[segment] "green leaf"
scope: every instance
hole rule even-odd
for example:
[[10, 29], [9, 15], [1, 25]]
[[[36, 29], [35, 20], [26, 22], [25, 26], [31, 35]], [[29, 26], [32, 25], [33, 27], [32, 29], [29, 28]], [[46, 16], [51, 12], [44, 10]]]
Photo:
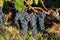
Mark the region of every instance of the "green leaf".
[[29, 3], [32, 4], [33, 4], [33, 0], [29, 0]]
[[35, 4], [37, 5], [39, 1], [40, 0], [34, 0]]
[[24, 9], [24, 0], [16, 0], [15, 2], [15, 6], [16, 10], [20, 11]]

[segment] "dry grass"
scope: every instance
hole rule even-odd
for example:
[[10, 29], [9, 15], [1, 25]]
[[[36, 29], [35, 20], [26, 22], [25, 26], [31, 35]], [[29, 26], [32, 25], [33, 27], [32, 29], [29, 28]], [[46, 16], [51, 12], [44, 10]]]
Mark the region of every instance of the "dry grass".
[[48, 33], [49, 33], [48, 36], [42, 36], [42, 33], [38, 32], [36, 37], [34, 37], [32, 36], [32, 32], [30, 31], [28, 31], [28, 35], [26, 36], [22, 36], [21, 34], [21, 30], [16, 29], [16, 27], [8, 26], [10, 27], [7, 26], [3, 28], [4, 27], [0, 26], [0, 40], [60, 40], [60, 26], [59, 28], [60, 24], [59, 26], [50, 28], [47, 29]]

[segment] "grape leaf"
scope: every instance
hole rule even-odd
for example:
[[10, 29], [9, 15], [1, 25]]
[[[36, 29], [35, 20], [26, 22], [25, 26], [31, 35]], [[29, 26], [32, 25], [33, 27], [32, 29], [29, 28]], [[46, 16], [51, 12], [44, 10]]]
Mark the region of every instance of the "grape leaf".
[[15, 6], [16, 10], [20, 11], [24, 9], [24, 0], [16, 0], [15, 2]]

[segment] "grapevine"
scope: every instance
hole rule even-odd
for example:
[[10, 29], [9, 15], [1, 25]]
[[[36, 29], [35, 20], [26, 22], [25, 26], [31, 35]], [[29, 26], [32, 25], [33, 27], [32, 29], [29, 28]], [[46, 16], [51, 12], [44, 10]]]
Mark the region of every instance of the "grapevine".
[[[39, 39], [38, 38], [36, 38], [36, 40], [41, 40], [41, 39], [44, 40], [44, 37], [46, 37], [46, 40], [49, 40], [47, 38], [49, 38], [50, 35], [49, 34], [51, 31], [47, 31], [48, 29], [51, 29], [51, 26], [54, 26], [54, 27], [52, 27], [52, 28], [54, 28], [54, 30], [53, 31], [55, 30], [55, 31], [59, 29], [60, 29], [59, 26], [58, 29], [57, 29], [57, 27], [56, 27], [56, 30], [55, 30], [55, 26], [57, 26], [60, 25], [60, 13], [59, 12], [60, 12], [60, 5], [59, 5], [60, 3], [59, 3], [60, 1], [59, 0], [55, 0], [55, 1], [54, 0], [0, 0], [0, 26], [4, 27], [6, 31], [6, 27], [8, 27], [8, 29], [7, 29], [9, 33], [11, 33], [11, 35], [13, 35], [13, 37], [10, 37], [13, 38], [12, 40], [16, 40], [16, 39], [13, 39], [19, 36], [20, 38], [23, 38], [23, 40], [25, 40], [25, 39], [24, 39], [26, 37], [26, 40], [32, 39], [31, 38], [29, 38], [29, 35], [31, 37], [33, 36], [33, 37], [39, 37]], [[16, 32], [16, 33], [18, 33], [18, 34], [12, 34], [13, 32], [12, 30], [14, 30], [14, 29], [11, 28], [11, 29], [9, 29], [10, 26], [15, 26], [13, 28], [15, 27], [17, 30], [16, 31], [18, 30], [19, 32]], [[10, 38], [7, 37], [7, 39], [9, 39], [10, 40]], [[12, 31], [12, 32], [9, 32], [9, 30]], [[33, 31], [31, 33], [28, 32]], [[20, 35], [22, 35], [22, 37], [20, 37]], [[40, 34], [37, 36], [38, 33]], [[15, 35], [18, 35], [15, 37]], [[17, 40], [19, 39], [20, 40], [18, 37]], [[53, 2], [52, 4], [51, 2]], [[7, 26], [5, 27], [5, 26]], [[13, 29], [11, 30], [11, 29]], [[20, 31], [22, 31], [20, 32]], [[46, 34], [48, 34], [46, 35]], [[40, 37], [40, 36], [42, 36]], [[54, 1], [54, 2], [53, 1]], [[15, 32], [15, 31], [14, 31]], [[53, 32], [52, 32], [53, 33]], [[41, 33], [41, 34], [40, 33]], [[3, 34], [2, 34], [3, 35]], [[0, 36], [1, 36], [1, 35]], [[10, 36], [10, 35], [9, 36]], [[49, 36], [48, 35], [49, 35]], [[28, 36], [28, 37], [27, 36]], [[48, 36], [48, 37], [47, 36]], [[24, 37], [24, 38], [23, 38]], [[43, 37], [43, 38], [42, 37]], [[29, 38], [29, 39], [28, 39]], [[54, 39], [54, 38], [53, 39]], [[55, 38], [56, 39], [56, 38]], [[33, 39], [32, 40], [33, 40]]]

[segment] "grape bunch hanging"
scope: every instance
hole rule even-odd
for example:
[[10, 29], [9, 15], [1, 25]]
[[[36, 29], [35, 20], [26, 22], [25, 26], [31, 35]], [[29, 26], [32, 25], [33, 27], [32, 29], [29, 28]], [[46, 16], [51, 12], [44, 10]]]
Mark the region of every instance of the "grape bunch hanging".
[[[22, 27], [22, 32], [21, 31], [22, 35], [24, 35], [24, 36], [27, 35], [27, 32], [29, 27], [28, 24], [29, 25], [30, 22], [30, 26], [32, 30], [33, 36], [36, 36], [37, 33], [37, 26], [39, 26], [40, 31], [44, 32], [45, 31], [45, 26], [44, 26], [44, 23], [45, 21], [44, 20], [46, 16], [46, 13], [47, 15], [51, 15], [53, 17], [59, 20], [58, 16], [59, 17], [59, 10], [60, 10], [60, 8], [56, 8], [56, 9], [49, 9], [45, 6], [45, 4], [44, 4], [44, 0], [11, 0], [11, 1], [10, 0], [9, 1], [7, 0], [5, 1], [5, 0], [2, 0], [0, 3], [1, 3], [0, 5], [2, 6], [0, 6], [0, 14], [1, 16], [0, 16], [0, 23], [1, 25], [5, 25], [5, 21], [11, 18], [11, 14], [13, 18], [12, 18], [14, 21], [13, 21], [13, 24], [15, 22], [17, 25], [19, 30], [21, 26]], [[9, 13], [9, 14], [5, 14], [6, 12], [5, 13], [3, 13], [2, 9], [4, 7], [6, 10], [8, 10], [9, 12], [6, 13]], [[42, 5], [42, 7], [36, 7], [35, 6], [33, 7], [32, 4], [38, 5], [39, 2]], [[12, 12], [12, 10], [16, 12]], [[6, 5], [4, 5], [4, 2]], [[10, 13], [10, 10], [12, 13]], [[15, 14], [12, 14], [15, 13]], [[13, 16], [13, 15], [15, 15]], [[5, 17], [5, 16], [7, 16]], [[37, 20], [39, 20], [37, 21]], [[37, 24], [37, 23], [39, 23]], [[38, 24], [40, 24], [38, 25]], [[15, 11], [16, 10], [16, 11]]]

